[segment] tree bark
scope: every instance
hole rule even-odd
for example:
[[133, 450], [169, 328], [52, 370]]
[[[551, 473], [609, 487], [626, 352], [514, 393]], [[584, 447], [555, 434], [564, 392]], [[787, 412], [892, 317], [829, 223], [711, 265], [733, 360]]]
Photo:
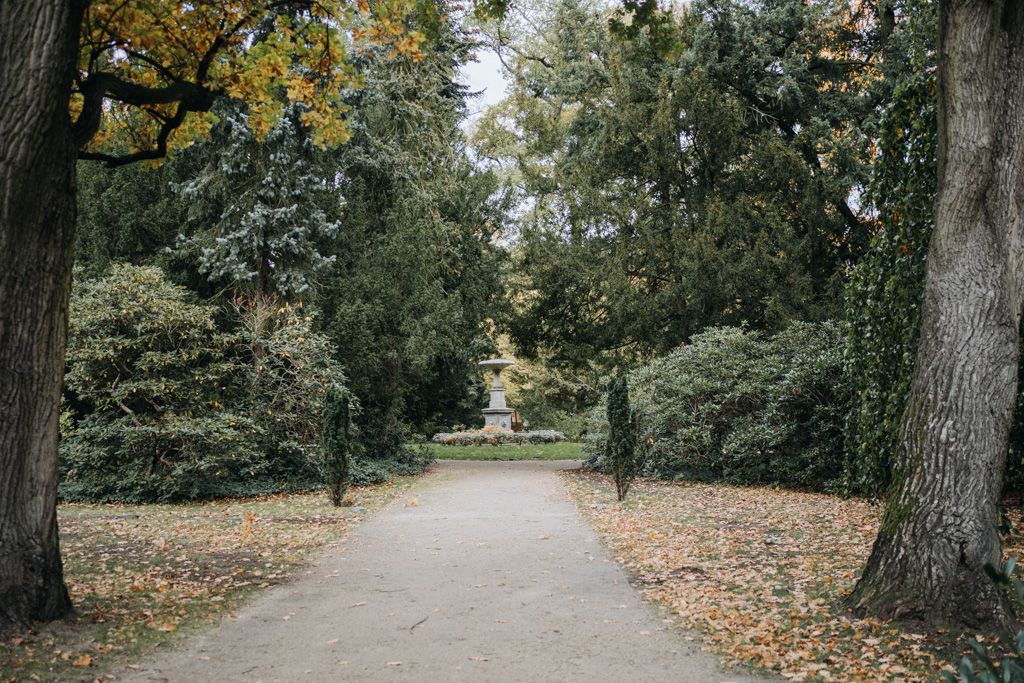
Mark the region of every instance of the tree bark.
[[999, 498], [1016, 395], [1020, 321], [1024, 291], [1024, 3], [1014, 0], [946, 0], [940, 4], [938, 190], [935, 208], [935, 227], [927, 262], [921, 334], [909, 401], [901, 427], [901, 445], [880, 530], [862, 577], [850, 597], [850, 605], [873, 616], [957, 623], [980, 629], [1007, 629], [1015, 622], [1007, 595], [984, 574], [984, 564], [1001, 565], [1001, 546], [997, 531]]
[[0, 627], [29, 627], [33, 621], [53, 620], [71, 612], [72, 606], [63, 581], [56, 516], [58, 416], [63, 374], [75, 220], [75, 149], [67, 107], [73, 82], [78, 40], [86, 0], [3, 0], [0, 4]]

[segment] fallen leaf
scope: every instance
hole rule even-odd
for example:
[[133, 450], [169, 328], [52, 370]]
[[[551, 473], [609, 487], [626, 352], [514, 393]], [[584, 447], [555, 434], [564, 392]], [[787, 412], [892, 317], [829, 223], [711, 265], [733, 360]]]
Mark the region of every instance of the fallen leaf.
[[89, 655], [83, 655], [76, 660], [71, 664], [76, 667], [86, 667], [91, 665], [92, 659]]

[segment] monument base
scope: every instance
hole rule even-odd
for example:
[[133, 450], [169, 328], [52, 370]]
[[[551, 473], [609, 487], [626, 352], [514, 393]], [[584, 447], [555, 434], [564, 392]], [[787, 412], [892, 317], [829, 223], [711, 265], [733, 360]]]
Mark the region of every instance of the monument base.
[[489, 408], [483, 410], [485, 418], [485, 428], [489, 426], [493, 426], [503, 431], [512, 431], [512, 414], [516, 411], [508, 408]]

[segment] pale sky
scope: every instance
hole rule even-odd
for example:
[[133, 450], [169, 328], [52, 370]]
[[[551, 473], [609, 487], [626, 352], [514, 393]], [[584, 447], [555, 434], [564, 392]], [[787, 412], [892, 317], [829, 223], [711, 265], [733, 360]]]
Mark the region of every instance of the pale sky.
[[500, 63], [496, 54], [480, 46], [476, 51], [477, 62], [472, 62], [463, 66], [461, 72], [461, 81], [470, 87], [471, 92], [484, 91], [481, 96], [468, 101], [469, 115], [469, 122], [476, 118], [489, 106], [500, 102], [506, 95], [508, 86], [502, 76]]

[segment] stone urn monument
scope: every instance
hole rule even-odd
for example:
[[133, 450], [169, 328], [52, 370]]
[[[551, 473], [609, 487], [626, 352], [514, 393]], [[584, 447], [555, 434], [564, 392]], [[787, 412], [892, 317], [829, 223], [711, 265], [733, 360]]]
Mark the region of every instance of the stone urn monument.
[[503, 431], [511, 431], [513, 409], [507, 407], [505, 399], [505, 389], [500, 376], [501, 371], [505, 368], [515, 364], [513, 360], [501, 359], [480, 361], [479, 365], [490, 369], [494, 372], [490, 390], [490, 406], [482, 411], [485, 417], [485, 428], [492, 425]]

